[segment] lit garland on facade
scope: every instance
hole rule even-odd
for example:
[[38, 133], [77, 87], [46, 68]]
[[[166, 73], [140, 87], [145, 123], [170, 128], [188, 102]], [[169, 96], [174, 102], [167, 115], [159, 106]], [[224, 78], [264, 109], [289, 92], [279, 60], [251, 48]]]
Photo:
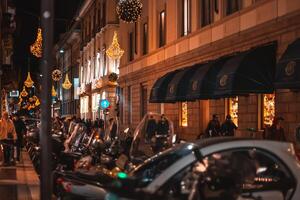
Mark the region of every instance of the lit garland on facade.
[[62, 85], [63, 88], [67, 90], [71, 88], [72, 84], [69, 79], [68, 76], [68, 74], [66, 74], [65, 80], [63, 84]]
[[119, 17], [119, 19], [120, 19], [128, 23], [133, 23], [137, 21], [141, 16], [142, 10], [142, 3], [138, 0], [120, 0], [117, 5], [117, 9], [116, 10]]
[[117, 32], [115, 30], [112, 43], [108, 49], [106, 51], [107, 56], [111, 59], [116, 60], [120, 59], [123, 55], [124, 54], [124, 50], [120, 48], [120, 46], [118, 40]]
[[28, 72], [27, 78], [25, 82], [24, 83], [25, 86], [29, 88], [33, 86], [34, 83], [31, 78], [30, 72]]
[[42, 32], [41, 28], [38, 28], [37, 38], [36, 39], [34, 43], [34, 44], [31, 45], [30, 48], [31, 53], [35, 56], [39, 58], [42, 57]]

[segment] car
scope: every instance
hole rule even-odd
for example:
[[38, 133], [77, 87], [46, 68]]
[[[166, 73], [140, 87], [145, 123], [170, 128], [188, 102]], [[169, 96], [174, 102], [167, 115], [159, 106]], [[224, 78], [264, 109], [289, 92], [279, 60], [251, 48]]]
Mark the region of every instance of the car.
[[105, 200], [116, 199], [194, 199], [217, 200], [231, 199], [244, 200], [254, 199], [255, 200], [296, 200], [300, 199], [300, 163], [295, 153], [293, 144], [283, 142], [226, 137], [221, 137], [217, 138], [205, 139], [196, 142], [183, 144], [159, 154], [153, 157], [140, 166], [127, 176], [123, 176], [109, 188], [110, 192], [106, 194]]

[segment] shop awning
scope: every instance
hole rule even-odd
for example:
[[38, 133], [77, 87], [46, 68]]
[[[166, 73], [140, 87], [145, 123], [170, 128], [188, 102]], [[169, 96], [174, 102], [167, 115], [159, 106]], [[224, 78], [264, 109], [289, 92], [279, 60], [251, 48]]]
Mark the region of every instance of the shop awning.
[[271, 93], [275, 90], [273, 84], [276, 65], [276, 49], [277, 45], [274, 43], [263, 46], [254, 48], [244, 52], [239, 53], [226, 61], [217, 76], [216, 83], [216, 87], [214, 91], [214, 97], [221, 98], [225, 97], [229, 97], [241, 95], [246, 95], [252, 93]]
[[275, 84], [275, 88], [280, 89], [300, 89], [300, 38], [299, 38], [289, 45], [288, 47], [280, 59], [277, 65], [276, 72]]
[[149, 101], [151, 103], [164, 103], [166, 95], [168, 85], [174, 76], [179, 70], [175, 70], [175, 71], [170, 72], [161, 77], [156, 81], [151, 90]]
[[164, 102], [172, 103], [173, 102], [182, 101], [186, 101], [186, 93], [188, 88], [188, 84], [190, 79], [193, 75], [196, 70], [202, 65], [198, 64], [191, 67], [187, 67], [180, 70], [176, 73], [168, 85], [166, 93], [165, 101]]
[[189, 79], [188, 86], [186, 92], [186, 99], [187, 101], [199, 99], [210, 99], [214, 98], [213, 95], [214, 90], [216, 86], [216, 76], [219, 72], [225, 61], [229, 59], [229, 57], [225, 57], [227, 58], [221, 58], [217, 60], [213, 61], [203, 64], [195, 70], [193, 74]]

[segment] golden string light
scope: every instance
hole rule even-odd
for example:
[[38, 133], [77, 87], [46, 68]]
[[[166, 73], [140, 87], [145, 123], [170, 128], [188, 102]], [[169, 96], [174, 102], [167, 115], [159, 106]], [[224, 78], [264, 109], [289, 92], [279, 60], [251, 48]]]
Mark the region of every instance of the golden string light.
[[52, 96], [52, 97], [56, 97], [57, 95], [57, 93], [53, 85], [52, 87], [52, 92], [51, 90]]
[[63, 84], [62, 85], [63, 88], [67, 90], [71, 88], [72, 84], [69, 79], [68, 74], [66, 74], [65, 80]]
[[34, 83], [31, 78], [30, 72], [28, 72], [27, 78], [25, 82], [24, 83], [25, 86], [29, 88], [33, 86]]
[[28, 92], [26, 90], [24, 85], [23, 88], [23, 89], [21, 93], [20, 92], [21, 97], [27, 97], [28, 96]]
[[31, 53], [35, 56], [39, 58], [42, 57], [42, 29], [40, 28], [38, 28], [37, 37], [34, 43], [34, 44], [31, 45], [30, 48]]
[[120, 48], [120, 46], [118, 40], [117, 32], [115, 30], [113, 38], [112, 43], [108, 49], [106, 51], [107, 56], [112, 59], [116, 60], [120, 59], [123, 55], [124, 54], [124, 50]]
[[123, 20], [125, 22], [129, 23], [133, 23], [137, 21], [141, 16], [142, 10], [142, 6], [143, 6], [140, 0], [119, 0], [116, 10], [119, 17], [119, 19]]

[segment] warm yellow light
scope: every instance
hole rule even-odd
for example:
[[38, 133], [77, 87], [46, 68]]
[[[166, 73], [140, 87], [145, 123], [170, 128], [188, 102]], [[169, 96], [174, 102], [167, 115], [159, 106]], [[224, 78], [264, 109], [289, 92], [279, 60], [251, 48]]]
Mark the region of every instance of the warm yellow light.
[[30, 48], [31, 53], [35, 56], [39, 58], [42, 57], [42, 32], [41, 28], [38, 28], [37, 37], [34, 43], [34, 44], [31, 45]]
[[263, 114], [263, 124], [266, 126], [271, 126], [273, 122], [275, 115], [275, 94], [266, 94], [264, 95], [263, 96], [263, 101], [264, 105]]
[[229, 101], [229, 113], [233, 121], [237, 126], [238, 124], [238, 97], [233, 97], [235, 98], [230, 98]]
[[188, 126], [188, 107], [187, 102], [182, 102], [181, 105], [181, 126], [186, 127]]
[[21, 93], [20, 92], [21, 97], [27, 97], [28, 95], [28, 94], [26, 90], [24, 85], [23, 88], [23, 89]]
[[65, 80], [63, 84], [62, 85], [63, 88], [67, 90], [71, 88], [72, 84], [69, 79], [68, 76], [68, 74], [66, 74]]
[[27, 78], [25, 82], [24, 83], [25, 86], [29, 88], [33, 86], [34, 83], [31, 78], [30, 72], [28, 72]]
[[120, 59], [123, 55], [124, 54], [124, 50], [120, 48], [120, 46], [118, 40], [117, 32], [115, 30], [112, 43], [108, 49], [106, 51], [107, 56], [111, 59], [116, 60]]
[[40, 100], [38, 99], [36, 99], [35, 104], [36, 107], [40, 105]]
[[56, 97], [57, 95], [57, 93], [53, 85], [52, 87], [52, 91], [51, 94], [52, 92], [52, 97]]

